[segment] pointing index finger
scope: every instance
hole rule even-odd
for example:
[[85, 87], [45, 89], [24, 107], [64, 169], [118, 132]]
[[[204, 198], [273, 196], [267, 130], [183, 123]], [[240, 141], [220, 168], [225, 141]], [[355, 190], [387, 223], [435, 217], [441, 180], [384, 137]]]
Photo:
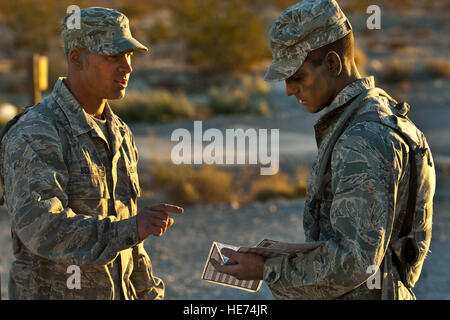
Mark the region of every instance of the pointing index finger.
[[167, 213], [173, 213], [180, 214], [184, 212], [184, 209], [181, 207], [174, 205], [168, 204], [162, 203], [164, 204], [160, 204], [153, 206], [150, 207], [151, 210], [164, 212]]

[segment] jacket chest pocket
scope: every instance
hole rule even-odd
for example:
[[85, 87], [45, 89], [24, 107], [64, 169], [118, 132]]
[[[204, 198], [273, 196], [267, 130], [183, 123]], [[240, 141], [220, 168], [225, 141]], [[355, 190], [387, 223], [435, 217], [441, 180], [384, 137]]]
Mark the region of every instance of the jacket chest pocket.
[[139, 197], [140, 195], [140, 188], [137, 169], [137, 165], [130, 165], [126, 166], [122, 164], [117, 167], [117, 178], [116, 191], [116, 195], [125, 200], [127, 199]]
[[110, 198], [106, 178], [104, 171], [94, 171], [87, 167], [81, 167], [80, 173], [71, 174], [69, 182], [67, 188], [67, 193], [69, 198], [76, 199], [95, 199]]
[[71, 155], [69, 165], [69, 182], [67, 188], [67, 193], [70, 199], [110, 199], [110, 192], [107, 179], [108, 172], [110, 172], [110, 166], [108, 157], [106, 152], [102, 152], [92, 139], [89, 134], [84, 134], [78, 137], [72, 137], [71, 142]]

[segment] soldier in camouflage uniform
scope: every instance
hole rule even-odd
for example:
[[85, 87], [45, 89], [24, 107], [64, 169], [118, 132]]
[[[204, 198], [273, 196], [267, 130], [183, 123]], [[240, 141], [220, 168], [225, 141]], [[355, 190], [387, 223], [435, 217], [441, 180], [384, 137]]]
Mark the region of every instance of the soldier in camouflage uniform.
[[[126, 124], [113, 113], [106, 99], [118, 99], [124, 96], [131, 69], [131, 56], [135, 50], [148, 51], [145, 47], [131, 36], [127, 17], [111, 8], [87, 8], [80, 11], [80, 28], [70, 28], [67, 23], [69, 14], [62, 23], [62, 35], [68, 62], [68, 76], [57, 81], [51, 94], [26, 112], [4, 137], [1, 152], [1, 169], [5, 201], [10, 215], [15, 259], [10, 272], [9, 299], [162, 299], [164, 295], [164, 282], [153, 276], [151, 262], [143, 246], [143, 240], [150, 235], [161, 236], [173, 222], [167, 213], [181, 213], [183, 208], [165, 204], [142, 208], [138, 213], [137, 202], [140, 192], [137, 169], [138, 153], [131, 131]], [[78, 282], [74, 270], [80, 272]]]
[[[239, 279], [264, 279], [269, 286], [275, 298], [280, 299], [415, 299], [414, 293], [400, 281], [399, 273], [393, 262], [391, 249], [387, 247], [392, 236], [398, 234], [404, 216], [395, 214], [404, 212], [408, 197], [409, 167], [407, 145], [401, 137], [388, 127], [375, 122], [362, 122], [347, 128], [339, 138], [333, 150], [330, 166], [324, 175], [328, 178], [318, 212], [311, 204], [317, 188], [315, 182], [322, 154], [336, 127], [342, 123], [343, 112], [353, 99], [365, 90], [375, 86], [373, 77], [361, 78], [354, 61], [351, 25], [334, 0], [304, 0], [283, 12], [273, 25], [270, 32], [271, 46], [274, 59], [265, 77], [265, 81], [285, 81], [287, 96], [293, 95], [310, 113], [323, 112], [314, 127], [319, 151], [309, 176], [303, 223], [307, 242], [320, 241], [322, 245], [307, 253], [291, 258], [284, 256], [265, 259], [256, 255], [239, 253], [224, 248], [222, 253], [238, 263], [231, 265], [221, 265], [214, 263], [217, 270], [233, 275]], [[354, 116], [375, 110], [382, 118], [393, 114], [393, 108], [386, 97], [374, 96], [364, 101]], [[380, 267], [380, 287], [366, 285], [372, 275], [371, 266]]]

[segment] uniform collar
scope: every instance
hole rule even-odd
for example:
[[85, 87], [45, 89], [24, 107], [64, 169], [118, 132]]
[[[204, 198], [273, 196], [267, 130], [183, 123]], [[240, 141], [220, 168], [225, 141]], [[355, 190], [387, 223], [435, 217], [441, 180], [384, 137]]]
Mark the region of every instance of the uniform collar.
[[349, 84], [343, 89], [339, 92], [330, 105], [322, 110], [319, 118], [314, 126], [317, 145], [320, 146], [321, 143], [330, 130], [339, 118], [339, 117], [345, 109], [344, 107], [354, 98], [362, 92], [363, 90], [375, 87], [375, 81], [373, 76], [368, 76], [370, 77], [361, 78]]
[[[64, 83], [64, 77], [60, 77], [56, 82], [52, 92], [53, 97], [60, 107], [66, 116], [75, 135], [77, 136], [88, 132], [95, 129], [94, 121], [84, 112], [83, 108]], [[116, 115], [112, 111], [107, 101], [105, 106], [104, 113], [107, 120], [111, 121], [112, 126], [122, 128], [123, 126], [122, 122], [118, 120]]]
[[344, 105], [363, 91], [363, 90], [373, 88], [375, 87], [375, 81], [373, 76], [368, 76], [370, 77], [361, 78], [349, 84], [343, 89], [339, 92], [330, 105], [322, 110], [322, 114], [319, 120], [326, 115], [333, 112], [340, 107]]

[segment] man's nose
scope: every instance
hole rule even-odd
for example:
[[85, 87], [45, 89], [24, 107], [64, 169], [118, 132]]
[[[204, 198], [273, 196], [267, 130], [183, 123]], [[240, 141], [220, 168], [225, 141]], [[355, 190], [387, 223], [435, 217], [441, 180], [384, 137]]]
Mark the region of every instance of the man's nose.
[[121, 66], [120, 64], [119, 70], [123, 73], [128, 74], [132, 72], [133, 70], [133, 69], [131, 65], [131, 59], [125, 57], [122, 61]]
[[285, 80], [286, 90], [286, 94], [287, 96], [296, 95], [298, 92], [298, 88], [295, 86], [291, 84], [286, 81]]

